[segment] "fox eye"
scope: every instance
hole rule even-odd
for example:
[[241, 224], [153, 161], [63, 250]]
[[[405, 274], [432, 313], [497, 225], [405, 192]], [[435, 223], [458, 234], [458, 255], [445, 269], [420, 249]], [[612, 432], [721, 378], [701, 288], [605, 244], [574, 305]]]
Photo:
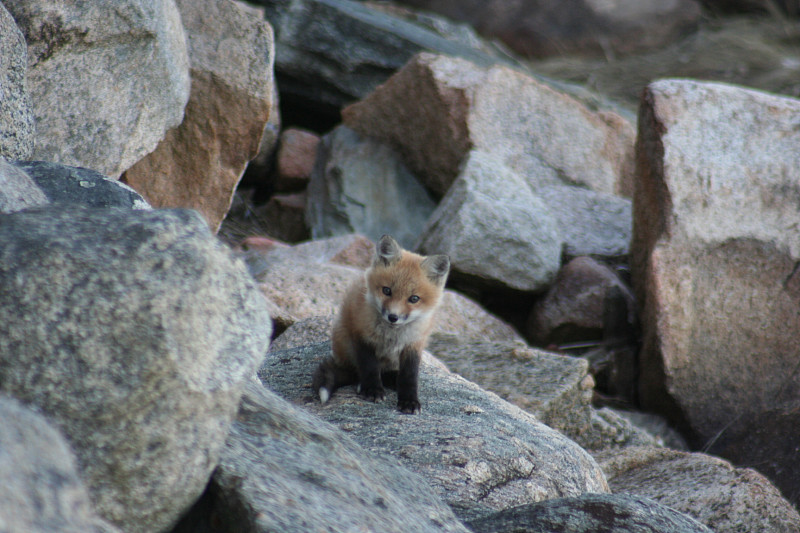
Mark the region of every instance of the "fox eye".
[[392, 293], [391, 288], [384, 286], [382, 289], [383, 294], [387, 296], [391, 296]]
[[420, 298], [416, 295], [413, 295], [409, 297], [408, 300], [410, 303], [414, 304], [418, 302]]

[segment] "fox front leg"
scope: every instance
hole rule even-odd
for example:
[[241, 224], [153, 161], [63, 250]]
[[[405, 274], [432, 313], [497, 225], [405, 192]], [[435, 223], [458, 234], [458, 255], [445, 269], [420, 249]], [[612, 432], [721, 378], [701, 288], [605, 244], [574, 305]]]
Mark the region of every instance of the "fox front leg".
[[403, 413], [410, 414], [419, 413], [421, 408], [418, 396], [418, 382], [420, 359], [420, 352], [415, 348], [407, 347], [401, 352], [397, 380], [398, 409]]
[[359, 395], [366, 400], [374, 402], [381, 401], [385, 398], [385, 391], [381, 379], [381, 375], [380, 366], [376, 354], [375, 349], [371, 346], [363, 342], [359, 342], [356, 348], [356, 359], [359, 377]]

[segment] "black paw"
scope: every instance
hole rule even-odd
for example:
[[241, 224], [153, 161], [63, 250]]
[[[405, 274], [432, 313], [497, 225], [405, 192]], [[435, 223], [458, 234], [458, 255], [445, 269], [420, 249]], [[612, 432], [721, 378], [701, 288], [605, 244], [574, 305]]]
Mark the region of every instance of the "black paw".
[[377, 385], [379, 386], [368, 386], [366, 387], [362, 386], [359, 393], [360, 397], [368, 401], [374, 402], [383, 401], [385, 398], [385, 392], [383, 386]]
[[416, 414], [420, 413], [421, 408], [420, 403], [417, 399], [398, 399], [398, 407], [399, 411], [405, 414]]

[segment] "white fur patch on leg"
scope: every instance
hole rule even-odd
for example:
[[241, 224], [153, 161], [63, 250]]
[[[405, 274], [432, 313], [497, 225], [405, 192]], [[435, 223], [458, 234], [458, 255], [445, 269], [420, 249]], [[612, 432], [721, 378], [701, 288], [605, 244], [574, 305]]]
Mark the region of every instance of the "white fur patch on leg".
[[321, 387], [319, 390], [319, 394], [320, 400], [322, 404], [326, 403], [329, 400], [330, 396], [330, 394], [326, 387]]

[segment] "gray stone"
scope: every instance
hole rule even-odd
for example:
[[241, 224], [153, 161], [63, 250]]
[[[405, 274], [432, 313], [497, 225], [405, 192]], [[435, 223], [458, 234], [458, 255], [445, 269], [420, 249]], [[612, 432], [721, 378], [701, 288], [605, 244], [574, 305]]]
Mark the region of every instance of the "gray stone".
[[25, 171], [12, 164], [0, 159], [0, 213], [9, 213], [30, 207], [46, 205], [48, 200], [43, 191]]
[[632, 229], [632, 203], [630, 199], [604, 192], [599, 192], [579, 187], [563, 186], [547, 186], [535, 189], [536, 193], [546, 205], [557, 222], [564, 241], [564, 255], [567, 260], [580, 256], [591, 256], [599, 259], [618, 261], [628, 258]]
[[143, 156], [153, 150], [168, 129], [180, 124], [189, 94], [188, 58], [180, 15], [173, 0], [103, 0], [96, 2], [50, 2], [46, 0], [4, 0], [4, 4], [14, 17], [25, 35], [28, 46], [28, 83], [36, 125], [36, 144], [32, 158], [95, 169], [114, 179]]
[[480, 283], [508, 288], [520, 291], [540, 291], [552, 282], [560, 266], [562, 242], [558, 228], [549, 211], [525, 181], [495, 158], [482, 152], [472, 151], [457, 181], [452, 185], [427, 223], [416, 246], [423, 254], [442, 253], [450, 255], [452, 275], [456, 277], [460, 275], [476, 280]]
[[754, 532], [787, 533], [800, 531], [800, 515], [765, 477], [749, 468], [735, 468], [727, 461], [700, 453], [690, 453], [654, 447], [633, 447], [622, 450], [607, 451], [596, 455], [604, 470], [614, 492], [646, 497], [691, 516], [717, 533], [747, 533]]
[[213, 238], [201, 217], [193, 211], [137, 211], [124, 208], [93, 209], [70, 205], [30, 209], [0, 217], [0, 389], [42, 409], [59, 428], [75, 450], [82, 476], [101, 515], [130, 533], [168, 529], [202, 492], [217, 461], [240, 398], [242, 387], [267, 349], [271, 328], [263, 299], [242, 263], [233, 261], [229, 251]]
[[266, 8], [266, 17], [276, 31], [276, 74], [281, 92], [293, 101], [302, 102], [307, 112], [319, 115], [337, 116], [341, 108], [366, 96], [417, 53], [426, 50], [468, 59], [486, 65], [498, 60], [480, 49], [464, 44], [461, 40], [445, 37], [424, 26], [370, 8], [362, 3], [349, 0], [254, 0]]
[[538, 503], [511, 508], [481, 519], [472, 521], [467, 524], [473, 531], [484, 533], [594, 533], [601, 532], [628, 533], [715, 533], [704, 525], [681, 513], [646, 498], [615, 494], [587, 494], [578, 497], [553, 499]]
[[436, 206], [426, 191], [391, 148], [373, 140], [362, 137], [348, 128], [340, 125], [322, 139], [308, 189], [307, 222], [314, 239], [352, 233], [360, 233], [376, 241], [384, 234], [390, 234], [405, 248], [411, 248]]
[[155, 207], [175, 207], [195, 209], [202, 213], [215, 233], [231, 206], [234, 193], [249, 161], [257, 155], [262, 135], [273, 107], [273, 70], [274, 46], [271, 26], [265, 22], [261, 10], [233, 0], [216, 0], [199, 3], [192, 0], [175, 0], [186, 32], [190, 60], [191, 92], [182, 124], [168, 132], [157, 148], [125, 173], [125, 180]]
[[26, 159], [31, 156], [34, 146], [34, 121], [27, 84], [27, 50], [25, 39], [13, 18], [4, 6], [0, 3], [0, 158], [13, 159]]
[[796, 230], [800, 222], [800, 155], [799, 100], [728, 85], [681, 80], [664, 80], [651, 84], [645, 92], [640, 116], [634, 218], [632, 272], [642, 318], [643, 338], [639, 364], [641, 400], [646, 407], [670, 416], [688, 432], [694, 447], [703, 446], [735, 421], [748, 424], [757, 421], [763, 412], [799, 397], [800, 375], [796, 372], [800, 349], [795, 326], [800, 302], [800, 239]]
[[126, 207], [136, 209], [150, 209], [150, 205], [135, 191], [123, 183], [108, 178], [99, 172], [89, 169], [42, 161], [18, 161], [13, 164], [28, 174], [43, 192], [51, 203], [62, 203], [77, 204], [89, 207]]
[[699, 3], [689, 0], [627, 0], [607, 2], [588, 0], [571, 0], [566, 3], [560, 0], [496, 0], [489, 2], [482, 0], [401, 0], [403, 3], [434, 11], [456, 19], [469, 22], [484, 35], [501, 40], [518, 53], [533, 57], [594, 54], [602, 55], [608, 59], [621, 55], [662, 48], [698, 26], [702, 14]]
[[472, 150], [489, 154], [528, 181], [534, 190], [544, 185], [578, 185], [600, 192], [630, 195], [634, 166], [635, 129], [631, 123], [613, 110], [603, 106], [590, 107], [574, 97], [523, 72], [501, 65], [482, 67], [461, 59], [422, 52], [363, 100], [342, 110], [343, 123], [362, 134], [385, 142], [399, 152], [405, 162], [427, 187], [438, 195], [444, 195], [461, 171]]
[[213, 477], [210, 491], [216, 495], [211, 505], [204, 502], [200, 510], [213, 515], [214, 523], [223, 523], [228, 530], [255, 532], [335, 532], [350, 531], [401, 532], [469, 532], [421, 477], [405, 469], [394, 460], [376, 457], [359, 446], [344, 432], [292, 405], [255, 382], [248, 384], [217, 469]]
[[340, 388], [324, 406], [311, 396], [310, 377], [319, 360], [330, 352], [330, 344], [326, 343], [279, 352], [270, 352], [257, 373], [265, 385], [283, 397], [347, 431], [360, 445], [383, 456], [399, 460], [408, 468], [420, 474], [453, 509], [460, 519], [474, 519], [508, 507], [561, 496], [607, 491], [605, 480], [591, 457], [574, 443], [554, 430], [536, 421], [534, 417], [447, 370], [428, 357], [424, 357], [420, 373], [421, 415], [405, 415], [397, 411], [395, 394], [389, 393], [385, 402], [371, 403], [358, 398], [353, 387]]
[[5, 532], [32, 533], [118, 533], [117, 529], [97, 517], [92, 507], [87, 490], [78, 474], [75, 457], [63, 436], [40, 414], [5, 395], [0, 395], [0, 475], [3, 481], [0, 488], [0, 527]]
[[534, 415], [545, 424], [562, 432], [574, 440], [587, 430], [590, 423], [593, 380], [588, 374], [588, 365], [585, 360], [534, 349], [523, 344], [466, 340], [453, 335], [433, 334], [428, 349], [452, 371], [490, 391]]

